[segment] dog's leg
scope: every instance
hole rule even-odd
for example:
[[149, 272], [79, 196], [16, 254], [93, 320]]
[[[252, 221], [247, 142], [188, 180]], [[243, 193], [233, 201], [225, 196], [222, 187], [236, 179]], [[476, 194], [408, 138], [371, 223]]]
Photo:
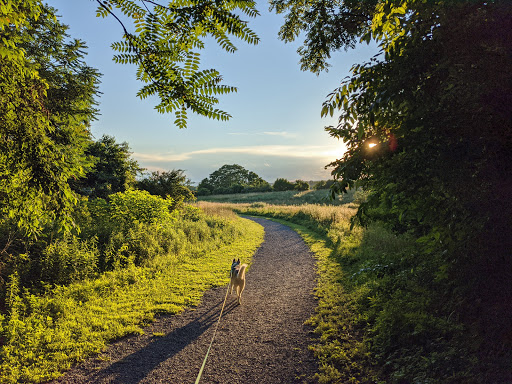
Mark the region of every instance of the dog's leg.
[[240, 288], [238, 298], [238, 302], [240, 306], [242, 304], [241, 299], [242, 293], [245, 287], [245, 279], [241, 284], [239, 288]]
[[242, 304], [242, 284], [241, 286], [240, 284], [236, 286], [236, 296], [238, 300], [238, 305]]

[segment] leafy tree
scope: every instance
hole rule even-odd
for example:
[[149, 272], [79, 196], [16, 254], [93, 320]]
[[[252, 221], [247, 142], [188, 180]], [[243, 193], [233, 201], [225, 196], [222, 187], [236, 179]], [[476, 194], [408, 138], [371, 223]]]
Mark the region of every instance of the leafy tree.
[[213, 185], [211, 185], [208, 178], [205, 178], [198, 184], [197, 195], [201, 196], [210, 195], [211, 195], [214, 190], [214, 189]]
[[305, 36], [304, 45], [298, 48], [298, 52], [301, 57], [300, 61], [302, 70], [309, 70], [317, 74], [329, 67], [328, 60], [331, 56], [331, 52], [336, 50], [354, 48], [358, 41], [358, 37], [368, 30], [374, 13], [379, 0], [367, 0], [363, 1], [353, 0], [335, 1], [331, 0], [325, 1], [316, 0], [305, 2], [293, 0], [270, 0], [271, 9], [280, 14], [286, 13], [285, 22], [279, 32], [279, 37], [286, 42], [292, 42], [300, 36]]
[[284, 178], [277, 178], [273, 185], [273, 190], [276, 191], [280, 191], [293, 190], [295, 189], [295, 185], [286, 179]]
[[136, 160], [132, 159], [128, 142], [116, 143], [113, 136], [103, 135], [101, 139], [90, 144], [86, 151], [88, 155], [95, 159], [94, 168], [82, 179], [73, 184], [74, 188], [82, 194], [88, 196], [105, 198], [111, 194], [125, 191], [131, 187], [135, 186], [136, 181], [136, 177], [142, 170]]
[[240, 193], [246, 191], [261, 191], [270, 189], [268, 183], [255, 173], [247, 170], [243, 167], [237, 164], [231, 165], [223, 165], [222, 167], [210, 174], [208, 178], [202, 180], [198, 187], [198, 194], [226, 193]]
[[294, 184], [294, 189], [300, 191], [305, 191], [310, 189], [309, 187], [309, 183], [305, 182], [307, 181], [300, 180], [296, 180]]
[[[328, 98], [323, 106], [322, 115], [340, 113], [338, 126], [326, 128], [332, 136], [343, 139], [348, 149], [343, 158], [332, 163], [334, 178], [333, 193], [345, 192], [359, 182], [370, 194], [358, 210], [356, 221], [363, 224], [378, 220], [385, 222], [396, 231], [414, 233], [423, 245], [423, 254], [437, 270], [435, 281], [453, 294], [446, 307], [472, 322], [469, 326], [487, 336], [478, 347], [493, 351], [493, 344], [505, 340], [505, 333], [510, 332], [510, 323], [489, 321], [493, 318], [507, 319], [512, 315], [512, 256], [512, 238], [509, 234], [512, 217], [512, 174], [510, 170], [512, 136], [510, 122], [511, 74], [512, 7], [502, 1], [412, 1], [390, 0], [366, 2], [344, 1], [340, 3], [319, 1], [305, 3], [291, 1], [271, 1], [277, 12], [289, 12], [281, 33], [282, 39], [293, 40], [302, 32], [306, 33], [305, 44], [299, 51], [303, 68], [317, 72], [327, 67], [327, 60], [333, 50], [351, 47], [355, 41], [377, 41], [382, 52], [366, 63], [352, 66], [352, 74]], [[464, 302], [484, 303], [473, 312]], [[439, 309], [447, 296], [437, 297]]]
[[183, 170], [173, 170], [171, 171], [157, 172], [152, 172], [149, 176], [137, 182], [138, 189], [145, 190], [151, 194], [160, 196], [163, 198], [170, 197], [176, 201], [180, 201], [193, 199], [194, 195], [189, 188], [190, 182], [186, 177]]
[[322, 180], [320, 181], [314, 185], [314, 189], [317, 190], [326, 189], [330, 189], [333, 184], [334, 184], [334, 180], [330, 179], [332, 180], [326, 180], [328, 181]]
[[[215, 107], [218, 102], [216, 95], [235, 92], [235, 87], [221, 84], [222, 77], [216, 69], [201, 69], [199, 51], [205, 47], [205, 40], [209, 38], [217, 43], [220, 48], [231, 53], [236, 51], [236, 47], [231, 40], [232, 36], [251, 44], [257, 44], [259, 39], [239, 14], [254, 18], [259, 14], [255, 7], [255, 2], [250, 0], [187, 1], [173, 0], [164, 3], [144, 0], [95, 0], [98, 4], [97, 15], [102, 17], [113, 16], [121, 25], [124, 33], [122, 40], [113, 44], [113, 49], [118, 53], [113, 57], [117, 63], [137, 65], [137, 79], [146, 84], [138, 91], [138, 96], [143, 99], [153, 96], [158, 96], [161, 102], [155, 107], [159, 113], [174, 112], [176, 117], [175, 124], [180, 128], [186, 127], [187, 111], [219, 120], [228, 120], [231, 115]], [[128, 20], [133, 23], [133, 31], [123, 23]], [[118, 9], [123, 15], [115, 14]]]
[[61, 228], [70, 229], [73, 224], [70, 214], [77, 199], [69, 188], [68, 180], [83, 176], [89, 163], [83, 153], [89, 138], [89, 124], [96, 114], [95, 103], [99, 74], [83, 62], [85, 45], [77, 40], [67, 42], [66, 27], [56, 20], [53, 9], [43, 5], [38, 1], [17, 1], [2, 5], [0, 12], [0, 80], [2, 87], [0, 97], [0, 214], [5, 223], [13, 223], [24, 235], [35, 236], [46, 226], [58, 221]]

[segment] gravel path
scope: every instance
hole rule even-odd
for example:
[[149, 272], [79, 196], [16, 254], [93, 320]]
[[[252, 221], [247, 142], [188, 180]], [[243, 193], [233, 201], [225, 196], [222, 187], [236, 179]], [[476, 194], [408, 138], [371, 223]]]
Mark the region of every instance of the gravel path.
[[[317, 368], [314, 357], [307, 347], [311, 342], [311, 328], [302, 324], [313, 314], [316, 303], [312, 293], [315, 285], [314, 260], [311, 253], [298, 234], [285, 226], [262, 218], [252, 218], [266, 228], [264, 242], [254, 256], [252, 266], [247, 272], [247, 281], [241, 306], [237, 305], [235, 292], [229, 297], [201, 380], [202, 384], [221, 384], [236, 383], [259, 384], [314, 383], [312, 377]], [[130, 336], [114, 343], [103, 353], [82, 363], [52, 383], [112, 383], [121, 384], [156, 383], [194, 383], [212, 337], [226, 291], [226, 286], [207, 291], [200, 305], [179, 315], [161, 317], [145, 329], [145, 334], [140, 336]], [[156, 332], [165, 336], [154, 336]]]

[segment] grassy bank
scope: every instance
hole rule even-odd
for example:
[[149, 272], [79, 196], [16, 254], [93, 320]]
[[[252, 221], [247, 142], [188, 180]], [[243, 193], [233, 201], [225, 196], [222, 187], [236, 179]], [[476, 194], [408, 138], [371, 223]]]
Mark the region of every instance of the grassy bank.
[[[122, 267], [117, 267], [98, 276], [66, 285], [47, 287], [44, 293], [35, 294], [26, 289], [18, 289], [14, 274], [10, 283], [8, 303], [11, 311], [3, 318], [2, 331], [5, 338], [1, 352], [0, 379], [1, 383], [40, 382], [57, 377], [76, 362], [102, 350], [110, 341], [128, 334], [143, 332], [142, 327], [160, 313], [176, 313], [199, 302], [204, 291], [211, 287], [227, 284], [230, 261], [236, 256], [248, 261], [263, 239], [263, 228], [251, 221], [234, 217], [216, 216], [196, 212], [193, 218], [181, 218], [177, 213], [175, 220], [166, 224], [161, 223], [144, 225], [140, 224], [138, 230], [139, 238], [120, 246], [117, 250], [128, 262]], [[150, 251], [163, 246], [166, 252], [158, 252], [137, 265], [128, 248], [139, 248]], [[193, 273], [194, 279], [187, 278]]]
[[[470, 336], [471, 331], [459, 317], [454, 309], [460, 296], [451, 282], [442, 278], [442, 261], [423, 256], [421, 245], [414, 238], [407, 235], [397, 236], [382, 226], [374, 225], [368, 228], [350, 228], [349, 219], [356, 210], [347, 206], [335, 207], [312, 205], [291, 207], [257, 203], [224, 205], [244, 214], [264, 216], [286, 221], [300, 233], [317, 256], [319, 278], [316, 293], [319, 300], [316, 314], [309, 320], [319, 338], [312, 348], [319, 361], [318, 379], [322, 383], [476, 383], [487, 382], [492, 370], [479, 360], [479, 352]], [[503, 372], [504, 368], [503, 361], [495, 366]]]

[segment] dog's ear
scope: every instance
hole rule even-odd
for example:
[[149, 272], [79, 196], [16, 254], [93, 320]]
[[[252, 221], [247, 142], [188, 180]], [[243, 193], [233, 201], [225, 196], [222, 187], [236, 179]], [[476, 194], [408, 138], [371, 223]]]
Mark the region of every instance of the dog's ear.
[[232, 263], [235, 263], [235, 259], [233, 259]]
[[237, 262], [240, 263], [240, 259], [238, 259]]

